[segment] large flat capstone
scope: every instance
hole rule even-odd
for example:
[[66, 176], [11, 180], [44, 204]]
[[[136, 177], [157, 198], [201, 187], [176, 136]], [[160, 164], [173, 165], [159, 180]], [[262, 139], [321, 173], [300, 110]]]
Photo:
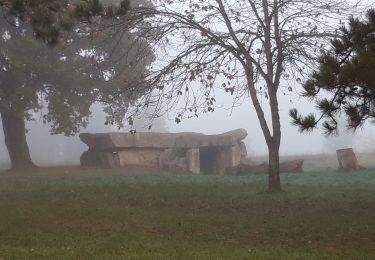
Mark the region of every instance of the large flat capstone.
[[105, 151], [121, 150], [128, 148], [189, 148], [212, 147], [217, 147], [234, 146], [247, 137], [247, 131], [244, 129], [237, 129], [226, 133], [215, 135], [207, 135], [199, 133], [134, 133], [98, 133], [94, 134], [86, 133], [81, 133], [79, 136], [82, 141], [87, 145], [88, 145], [90, 150]]
[[197, 174], [202, 173], [224, 173], [226, 168], [238, 165], [243, 157], [247, 156], [246, 147], [242, 141], [247, 135], [246, 129], [238, 129], [226, 133], [215, 135], [206, 135], [199, 133], [104, 133], [93, 134], [85, 133], [80, 134], [81, 140], [90, 147], [88, 151], [84, 152], [80, 159], [82, 166], [89, 167], [104, 167], [108, 168], [132, 166], [142, 166], [162, 168], [171, 170], [186, 171]]

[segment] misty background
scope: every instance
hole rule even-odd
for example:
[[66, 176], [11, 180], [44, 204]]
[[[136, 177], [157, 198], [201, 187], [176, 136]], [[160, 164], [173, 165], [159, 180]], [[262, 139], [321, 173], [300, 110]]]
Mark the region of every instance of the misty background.
[[[279, 98], [282, 137], [280, 151], [280, 155], [329, 154], [333, 154], [337, 149], [353, 147], [356, 152], [369, 152], [374, 153], [375, 137], [373, 124], [366, 123], [364, 127], [354, 132], [345, 130], [344, 119], [341, 123], [339, 136], [324, 137], [320, 128], [311, 133], [299, 133], [298, 128], [291, 125], [291, 120], [288, 114], [290, 108], [296, 108], [304, 115], [315, 111], [314, 105], [307, 100], [298, 96], [300, 89], [297, 83], [292, 93], [280, 91]], [[175, 112], [171, 111], [162, 118], [156, 119], [153, 123], [152, 131], [161, 132], [198, 132], [206, 134], [217, 134], [239, 128], [247, 129], [248, 136], [245, 140], [249, 157], [266, 155], [268, 151], [254, 108], [249, 98], [245, 98], [241, 104], [237, 104], [233, 107], [233, 97], [228, 93], [218, 92], [216, 96], [217, 103], [223, 107], [216, 108], [214, 113], [202, 114], [197, 118], [183, 119], [180, 124], [175, 124]], [[79, 165], [79, 157], [87, 149], [86, 145], [79, 140], [78, 135], [71, 137], [66, 137], [62, 135], [50, 135], [49, 130], [49, 125], [44, 125], [41, 117], [36, 114], [34, 121], [25, 122], [28, 130], [27, 137], [32, 159], [37, 165], [45, 166], [56, 165]], [[91, 107], [92, 115], [87, 127], [80, 132], [96, 133], [121, 131], [128, 132], [129, 128], [118, 129], [114, 126], [104, 124], [106, 119], [101, 107], [96, 104]], [[0, 121], [0, 168], [5, 168], [10, 166], [9, 156], [4, 141], [2, 126]], [[134, 124], [138, 132], [147, 132], [149, 123], [147, 118], [137, 118]], [[267, 118], [270, 118], [268, 109], [268, 101], [263, 97], [263, 105]], [[118, 0], [104, 0], [104, 5], [118, 3]], [[138, 3], [143, 4], [148, 1], [138, 0]]]
[[[280, 93], [280, 113], [282, 125], [282, 142], [280, 152], [281, 156], [286, 155], [325, 154], [332, 154], [337, 149], [353, 147], [356, 152], [374, 152], [375, 138], [373, 131], [374, 126], [368, 123], [361, 129], [354, 133], [346, 130], [344, 126], [340, 126], [340, 136], [324, 137], [321, 130], [317, 129], [311, 133], [299, 133], [298, 128], [291, 125], [288, 113], [290, 108], [296, 107], [305, 114], [315, 111], [314, 106], [305, 99], [301, 98], [295, 93], [291, 95]], [[243, 128], [247, 130], [248, 136], [245, 140], [249, 157], [267, 155], [267, 148], [255, 112], [249, 99], [245, 99], [243, 103], [232, 109], [232, 97], [227, 93], [219, 93], [217, 97], [218, 103], [223, 106], [218, 108], [213, 113], [203, 114], [196, 118], [185, 119], [179, 124], [175, 124], [173, 111], [164, 117], [154, 120], [151, 131], [160, 132], [200, 132], [206, 134], [218, 134], [238, 128]], [[50, 135], [49, 126], [43, 124], [41, 119], [36, 115], [36, 120], [27, 123], [27, 138], [29, 145], [32, 159], [40, 166], [65, 165], [79, 165], [79, 157], [88, 147], [81, 142], [77, 135], [73, 137], [66, 137], [62, 135]], [[91, 107], [92, 114], [87, 128], [81, 130], [81, 132], [99, 133], [104, 132], [113, 132], [117, 131], [128, 132], [129, 128], [118, 129], [114, 126], [104, 124], [105, 120], [105, 115], [98, 104]], [[8, 168], [10, 163], [4, 140], [3, 130], [1, 125], [0, 138], [0, 168]], [[148, 118], [137, 118], [134, 124], [138, 132], [147, 132]], [[263, 100], [266, 107], [267, 102]]]

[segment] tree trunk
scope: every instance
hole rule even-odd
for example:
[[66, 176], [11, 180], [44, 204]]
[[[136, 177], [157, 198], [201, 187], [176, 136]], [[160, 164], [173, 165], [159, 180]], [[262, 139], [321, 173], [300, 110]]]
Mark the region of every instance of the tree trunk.
[[269, 150], [269, 176], [268, 181], [269, 179], [268, 187], [268, 191], [273, 193], [282, 191], [281, 190], [280, 173], [279, 165], [280, 167], [279, 160], [279, 150], [278, 146], [271, 145], [270, 144], [268, 148]]
[[6, 144], [11, 162], [12, 169], [25, 169], [35, 167], [35, 165], [32, 161], [30, 155], [28, 145], [26, 139], [26, 132], [24, 118], [22, 115], [18, 115], [14, 113], [8, 112], [1, 112], [1, 116], [3, 128], [5, 139], [5, 144]]

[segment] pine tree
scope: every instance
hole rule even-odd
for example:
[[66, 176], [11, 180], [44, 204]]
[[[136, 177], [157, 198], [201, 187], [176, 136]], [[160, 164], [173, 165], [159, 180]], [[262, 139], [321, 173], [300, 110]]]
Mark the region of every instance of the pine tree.
[[338, 129], [338, 123], [337, 119], [341, 113], [345, 114], [347, 127], [355, 130], [366, 122], [375, 119], [375, 9], [372, 9], [367, 12], [366, 18], [363, 22], [358, 18], [350, 18], [348, 26], [341, 27], [341, 36], [332, 41], [332, 48], [328, 51], [322, 54], [319, 60], [319, 69], [311, 74], [310, 78], [303, 85], [304, 91], [303, 96], [315, 101], [320, 114], [318, 118], [313, 114], [304, 117], [300, 115], [296, 109], [291, 110], [290, 114], [293, 120], [293, 124], [297, 125], [301, 131], [310, 131], [314, 129], [321, 120], [326, 135], [336, 133]]

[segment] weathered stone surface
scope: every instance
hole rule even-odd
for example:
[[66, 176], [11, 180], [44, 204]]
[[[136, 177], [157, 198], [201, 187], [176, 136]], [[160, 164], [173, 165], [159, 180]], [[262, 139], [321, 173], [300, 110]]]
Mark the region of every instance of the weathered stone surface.
[[349, 148], [345, 149], [341, 149], [336, 151], [337, 156], [339, 164], [339, 168], [338, 169], [339, 171], [350, 170], [360, 170], [365, 168], [363, 167], [362, 167], [358, 161], [356, 156], [352, 148]]
[[187, 161], [188, 167], [188, 171], [195, 174], [200, 174], [200, 153], [199, 149], [189, 149], [186, 154]]
[[185, 157], [186, 155], [186, 150], [182, 149], [174, 148], [169, 148], [164, 150], [160, 153], [159, 160], [159, 167], [162, 168], [166, 165], [169, 164], [167, 163], [174, 160], [177, 158]]
[[240, 129], [237, 129], [220, 134], [220, 136], [232, 136], [232, 138], [239, 141], [244, 139], [246, 138], [248, 134], [246, 130], [242, 128], [238, 128]]
[[188, 169], [188, 164], [186, 156], [186, 152], [187, 153], [185, 149], [173, 148], [169, 148], [171, 149], [167, 149], [160, 153], [159, 160], [159, 168], [162, 168], [172, 170], [176, 170], [187, 171]]
[[226, 166], [225, 173], [227, 175], [235, 175], [239, 174], [239, 169], [240, 165], [235, 165], [237, 166], [227, 167]]
[[237, 144], [247, 136], [247, 131], [244, 129], [239, 129], [217, 135], [183, 135], [176, 138], [175, 145], [176, 147], [187, 148], [212, 147], [218, 147], [233, 146]]
[[241, 141], [240, 143], [239, 141], [239, 145], [241, 152], [241, 161], [245, 161], [247, 158], [247, 149], [245, 143]]
[[120, 166], [118, 155], [116, 152], [100, 152], [89, 150], [87, 151], [86, 151], [81, 155], [80, 160], [81, 166], [88, 167], [97, 167], [114, 168]]
[[288, 161], [280, 163], [280, 172], [302, 172], [302, 168], [304, 161], [305, 160], [290, 160], [292, 161]]
[[180, 171], [184, 172], [188, 171], [188, 165], [186, 157], [177, 157], [172, 160], [164, 162], [164, 167], [162, 167], [169, 170]]
[[238, 173], [241, 174], [256, 174], [267, 173], [269, 168], [269, 167], [268, 163], [265, 163], [264, 161], [264, 163], [252, 165], [242, 164], [239, 165]]
[[93, 150], [98, 150], [103, 151], [116, 149], [119, 150], [126, 148], [174, 148], [178, 147], [183, 148], [195, 148], [213, 146], [232, 146], [236, 144], [247, 136], [246, 130], [242, 129], [239, 129], [218, 135], [206, 135], [198, 133], [137, 133], [133, 134], [129, 133], [100, 133], [96, 134], [82, 133], [79, 136], [81, 140]]
[[164, 168], [166, 164], [166, 162], [170, 161], [177, 157], [177, 150], [172, 148], [168, 148], [170, 149], [164, 149], [166, 150], [162, 151], [159, 157], [159, 166], [160, 168]]
[[245, 145], [242, 141], [247, 135], [246, 129], [239, 129], [218, 135], [206, 135], [198, 133], [118, 133], [90, 134], [84, 133], [80, 134], [81, 140], [89, 146], [89, 151], [85, 152], [81, 157], [81, 162], [82, 166], [103, 167], [149, 166], [183, 171], [189, 171], [196, 174], [201, 173], [213, 174], [224, 173], [226, 168], [235, 166], [240, 164], [242, 159], [246, 158], [247, 153]]
[[231, 167], [233, 167], [240, 164], [241, 160], [242, 152], [239, 144], [236, 144], [236, 145], [228, 147], [224, 147], [219, 149], [219, 152], [215, 162], [216, 168], [214, 173], [219, 174], [224, 174], [226, 170], [226, 168]]
[[[228, 167], [225, 169], [225, 173], [230, 175], [241, 174], [259, 174], [263, 173], [264, 174], [268, 173], [269, 168], [269, 164], [265, 162], [260, 164], [251, 164], [245, 163], [244, 159], [240, 164], [236, 166]], [[287, 161], [280, 163], [280, 171], [281, 173], [286, 172], [302, 172], [302, 168], [304, 160], [290, 160], [292, 161]]]
[[154, 167], [158, 167], [159, 165], [159, 159], [160, 155], [162, 152], [162, 150], [156, 149], [140, 149], [134, 148], [136, 149], [131, 149], [119, 151], [116, 153], [118, 153], [119, 163], [121, 167], [136, 165], [149, 166]]
[[86, 167], [101, 167], [101, 163], [99, 158], [99, 154], [96, 152], [89, 151], [85, 151], [81, 156], [80, 158], [80, 162], [81, 166]]
[[180, 134], [183, 135], [184, 133], [175, 134], [173, 133], [137, 133], [133, 134], [129, 133], [100, 133], [96, 134], [82, 133], [79, 136], [82, 141], [91, 149], [96, 150], [110, 150], [114, 149], [135, 148], [175, 148], [175, 140]]

